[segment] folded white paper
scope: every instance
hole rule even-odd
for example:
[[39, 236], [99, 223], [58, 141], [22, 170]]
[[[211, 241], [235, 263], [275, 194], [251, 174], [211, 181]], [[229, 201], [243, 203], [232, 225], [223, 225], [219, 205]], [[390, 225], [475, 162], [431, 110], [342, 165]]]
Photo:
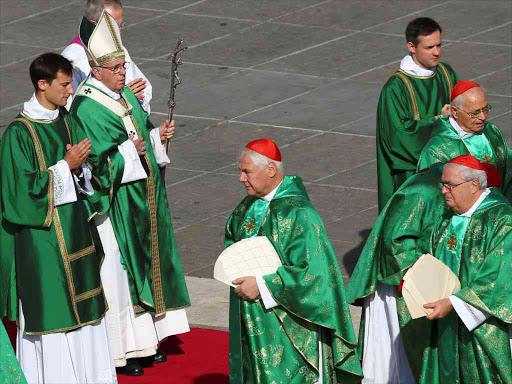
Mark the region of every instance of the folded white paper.
[[281, 261], [277, 253], [267, 237], [263, 236], [256, 236], [258, 237], [247, 238], [233, 244], [227, 248], [221, 253], [216, 262], [214, 268], [214, 278], [224, 283], [233, 287], [232, 281], [240, 277], [249, 276], [262, 276], [268, 274], [275, 273], [278, 267], [282, 265]]
[[429, 303], [445, 298], [460, 290], [461, 286], [458, 277], [453, 273], [449, 267], [436, 258], [429, 254], [424, 254], [418, 260], [406, 273], [403, 278], [404, 282], [402, 289], [402, 293], [404, 300], [413, 319], [426, 316], [434, 310], [424, 308], [423, 305]]

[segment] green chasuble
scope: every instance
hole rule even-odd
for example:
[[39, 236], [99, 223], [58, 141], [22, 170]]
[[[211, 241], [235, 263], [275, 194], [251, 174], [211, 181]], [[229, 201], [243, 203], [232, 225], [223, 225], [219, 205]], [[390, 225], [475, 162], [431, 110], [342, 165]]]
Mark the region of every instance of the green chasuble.
[[405, 308], [400, 319], [401, 323], [409, 323], [402, 330], [402, 336], [411, 369], [420, 383], [428, 384], [435, 383], [512, 383], [512, 361], [509, 337], [509, 327], [512, 323], [512, 232], [512, 207], [498, 189], [492, 189], [490, 194], [486, 197], [470, 218], [455, 216], [452, 210], [446, 211], [434, 230], [432, 239], [433, 255], [448, 265], [458, 276], [461, 283], [461, 290], [454, 295], [474, 307], [491, 316], [470, 332], [453, 309], [446, 318], [432, 321], [423, 318], [411, 320]]
[[93, 88], [104, 95], [101, 91], [86, 83], [82, 88], [86, 92], [76, 94], [69, 112], [83, 129], [82, 134], [92, 142], [91, 154], [88, 159], [96, 183], [94, 195], [89, 199], [94, 206], [95, 214], [108, 214], [111, 221], [122, 258], [121, 262], [128, 273], [132, 300], [136, 312], [150, 311], [154, 316], [159, 316], [170, 310], [180, 309], [191, 305], [174, 236], [164, 183], [151, 146], [150, 131], [153, 127], [137, 99], [128, 87], [124, 87], [123, 94], [119, 102], [125, 108], [130, 104], [134, 107], [129, 114], [137, 135], [146, 141], [146, 154], [140, 159], [147, 164], [147, 179], [121, 184], [124, 168], [124, 159], [117, 147], [129, 139], [122, 118], [100, 103], [86, 96], [88, 88]]
[[473, 135], [463, 140], [452, 126], [447, 115], [437, 120], [433, 127], [432, 136], [425, 146], [421, 154], [417, 167], [418, 171], [424, 169], [428, 168], [433, 164], [440, 162], [446, 162], [458, 156], [465, 154], [470, 154], [483, 162], [488, 162], [496, 166], [502, 177], [502, 190], [508, 199], [512, 202], [512, 151], [508, 146], [500, 130], [492, 123], [486, 122], [481, 134]]
[[[230, 384], [303, 384], [317, 382], [321, 369], [324, 383], [352, 383], [362, 380], [362, 373], [356, 349], [356, 342], [348, 306], [345, 299], [343, 278], [335, 255], [326, 233], [321, 219], [311, 203], [300, 178], [286, 175], [270, 203], [248, 195], [232, 213], [226, 225], [225, 242], [226, 247], [244, 238], [255, 236], [266, 236], [274, 246], [283, 264], [274, 274], [265, 275], [264, 280], [278, 306], [267, 310], [260, 299], [253, 302], [240, 299], [231, 288], [230, 307]], [[319, 339], [322, 344], [322, 367], [319, 367]]]
[[424, 146], [430, 137], [431, 131], [431, 126], [438, 117], [443, 106], [450, 103], [450, 95], [453, 87], [458, 80], [457, 76], [448, 64], [440, 63], [433, 75], [423, 77], [411, 75], [402, 70], [398, 70], [387, 82], [382, 90], [377, 110], [377, 127], [376, 131], [377, 153], [378, 183], [378, 194], [379, 212], [383, 209], [385, 204], [404, 181], [415, 173], [418, 159]]
[[1, 319], [0, 321], [0, 384], [25, 384], [27, 383], [24, 375], [20, 367], [9, 338]]
[[[393, 195], [380, 214], [365, 245], [346, 288], [348, 303], [362, 305], [360, 300], [372, 294], [376, 291], [378, 283], [389, 285], [398, 286], [407, 269], [413, 265], [422, 254], [431, 253], [431, 236], [436, 223], [440, 220], [445, 208], [444, 199], [438, 179], [428, 170], [414, 175], [407, 180]], [[359, 350], [363, 351], [365, 322], [363, 313], [360, 324], [359, 343]], [[408, 312], [402, 297], [397, 295], [396, 301], [398, 310]], [[400, 321], [403, 316], [398, 313], [401, 328], [405, 324]]]
[[2, 280], [8, 275], [9, 281], [2, 285], [3, 296], [0, 314], [8, 313], [11, 319], [16, 318], [18, 299], [22, 303], [25, 320], [25, 334], [41, 334], [67, 331], [99, 321], [107, 310], [100, 278], [100, 269], [103, 253], [96, 249], [87, 218], [87, 208], [77, 191], [78, 201], [54, 207], [54, 184], [60, 181], [54, 179], [54, 173], [48, 168], [64, 158], [67, 144], [77, 144], [77, 128], [63, 108], [58, 118], [52, 121], [33, 120], [22, 114], [8, 127], [2, 138], [0, 146], [1, 169], [0, 173], [2, 210], [1, 246]]

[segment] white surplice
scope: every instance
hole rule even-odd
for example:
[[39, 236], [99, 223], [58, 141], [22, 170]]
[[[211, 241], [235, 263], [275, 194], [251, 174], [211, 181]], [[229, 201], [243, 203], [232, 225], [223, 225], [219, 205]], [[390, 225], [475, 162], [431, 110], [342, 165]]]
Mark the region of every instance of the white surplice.
[[[112, 384], [117, 383], [117, 378], [111, 355], [105, 318], [94, 324], [85, 326], [72, 331], [47, 334], [43, 335], [28, 335], [24, 333], [25, 323], [22, 305], [20, 300], [20, 316], [19, 327], [17, 331], [17, 357], [28, 383], [45, 384]], [[50, 167], [54, 174], [54, 186], [55, 206], [71, 203], [77, 201], [75, 186], [76, 181], [70, 171], [66, 161], [61, 160], [54, 165]], [[59, 116], [59, 110], [49, 110], [41, 106], [35, 95], [24, 106], [23, 114], [33, 119], [51, 122]], [[86, 186], [90, 182], [86, 179]]]

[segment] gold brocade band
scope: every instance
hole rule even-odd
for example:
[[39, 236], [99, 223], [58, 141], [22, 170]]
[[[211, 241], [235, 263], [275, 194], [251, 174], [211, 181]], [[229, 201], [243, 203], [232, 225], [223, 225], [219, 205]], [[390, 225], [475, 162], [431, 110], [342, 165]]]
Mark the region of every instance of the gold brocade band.
[[[123, 50], [119, 51], [117, 51], [100, 57], [96, 59], [100, 67], [113, 61], [117, 59], [125, 58], [125, 54]], [[92, 67], [91, 68], [99, 66], [94, 62], [95, 61], [90, 60], [88, 64]]]
[[79, 302], [90, 298], [98, 295], [102, 293], [103, 289], [101, 283], [100, 286], [96, 288], [78, 295], [76, 297], [76, 301]]
[[400, 71], [395, 72], [395, 76], [399, 77], [403, 82], [407, 88], [410, 98], [414, 116], [414, 120], [420, 120], [420, 116], [417, 104], [415, 95], [411, 84], [406, 75], [405, 75]]
[[69, 261], [73, 261], [78, 259], [84, 256], [91, 254], [95, 252], [95, 246], [93, 243], [92, 245], [88, 247], [67, 256]]
[[446, 83], [448, 86], [448, 96], [450, 99], [453, 88], [453, 85], [448, 73], [448, 72], [444, 64], [440, 63], [439, 63], [438, 67], [440, 68], [442, 73], [444, 76]]

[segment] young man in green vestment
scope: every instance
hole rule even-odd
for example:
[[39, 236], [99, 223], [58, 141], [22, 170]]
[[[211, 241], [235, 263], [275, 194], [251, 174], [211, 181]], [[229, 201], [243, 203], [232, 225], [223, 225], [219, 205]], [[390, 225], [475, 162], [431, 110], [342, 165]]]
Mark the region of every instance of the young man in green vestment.
[[453, 158], [463, 154], [471, 154], [481, 161], [493, 164], [499, 171], [503, 178], [502, 190], [506, 197], [512, 202], [512, 151], [508, 146], [500, 130], [493, 124], [487, 121], [490, 109], [484, 90], [475, 82], [464, 80], [456, 84], [451, 96], [451, 115], [442, 117], [434, 123], [431, 137], [422, 151], [418, 164], [417, 170], [425, 169], [439, 162], [446, 162]]
[[430, 137], [432, 123], [442, 115], [446, 116], [450, 113], [449, 108], [450, 96], [453, 86], [458, 80], [457, 75], [448, 64], [440, 62], [442, 40], [441, 38], [442, 30], [438, 23], [431, 19], [422, 17], [409, 22], [405, 32], [409, 54], [401, 61], [399, 70], [393, 74], [382, 89], [377, 109], [377, 126], [376, 133], [379, 211], [381, 211], [391, 196], [405, 180], [415, 173], [418, 159], [423, 148]]
[[17, 356], [28, 383], [116, 383], [116, 377], [108, 342], [106, 322], [103, 318], [107, 308], [99, 273], [104, 254], [93, 241], [94, 228], [89, 227], [85, 195], [91, 193], [90, 172], [83, 162], [90, 153], [91, 144], [88, 139], [78, 140], [78, 128], [63, 107], [73, 91], [71, 85], [72, 65], [66, 58], [53, 53], [46, 53], [35, 59], [30, 67], [30, 76], [35, 89], [33, 97], [25, 103], [23, 111], [7, 129], [0, 143], [1, 173], [1, 207], [2, 217], [0, 263], [2, 282], [0, 315], [8, 314], [11, 320], [16, 319], [18, 324]]
[[349, 309], [345, 299], [344, 284], [337, 260], [320, 217], [311, 203], [301, 179], [296, 176], [284, 176], [280, 150], [271, 138], [252, 141], [246, 146], [239, 160], [240, 180], [244, 185], [248, 196], [239, 204], [227, 221], [225, 235], [225, 248], [245, 238], [265, 235], [277, 251], [282, 263], [275, 273], [262, 276], [246, 276], [232, 282], [238, 287], [231, 289], [230, 306], [230, 384], [273, 383], [279, 384], [350, 383], [361, 381], [362, 376]]
[[163, 143], [174, 135], [174, 123], [166, 121], [155, 129], [133, 92], [125, 84], [126, 69], [130, 63], [126, 62], [118, 25], [109, 13], [104, 11], [96, 25], [83, 21], [80, 33], [90, 60], [91, 75], [77, 91], [70, 112], [92, 143], [91, 153], [87, 161], [92, 170], [95, 192], [89, 199], [95, 209], [90, 213], [96, 224], [105, 253], [101, 274], [109, 309], [106, 315], [113, 358], [119, 373], [130, 375], [140, 375], [144, 372], [137, 358], [148, 357], [153, 363], [166, 361], [166, 355], [157, 349], [160, 342], [168, 336], [188, 332], [189, 327], [185, 309], [190, 303], [173, 231], [164, 182], [159, 168], [169, 163]]

